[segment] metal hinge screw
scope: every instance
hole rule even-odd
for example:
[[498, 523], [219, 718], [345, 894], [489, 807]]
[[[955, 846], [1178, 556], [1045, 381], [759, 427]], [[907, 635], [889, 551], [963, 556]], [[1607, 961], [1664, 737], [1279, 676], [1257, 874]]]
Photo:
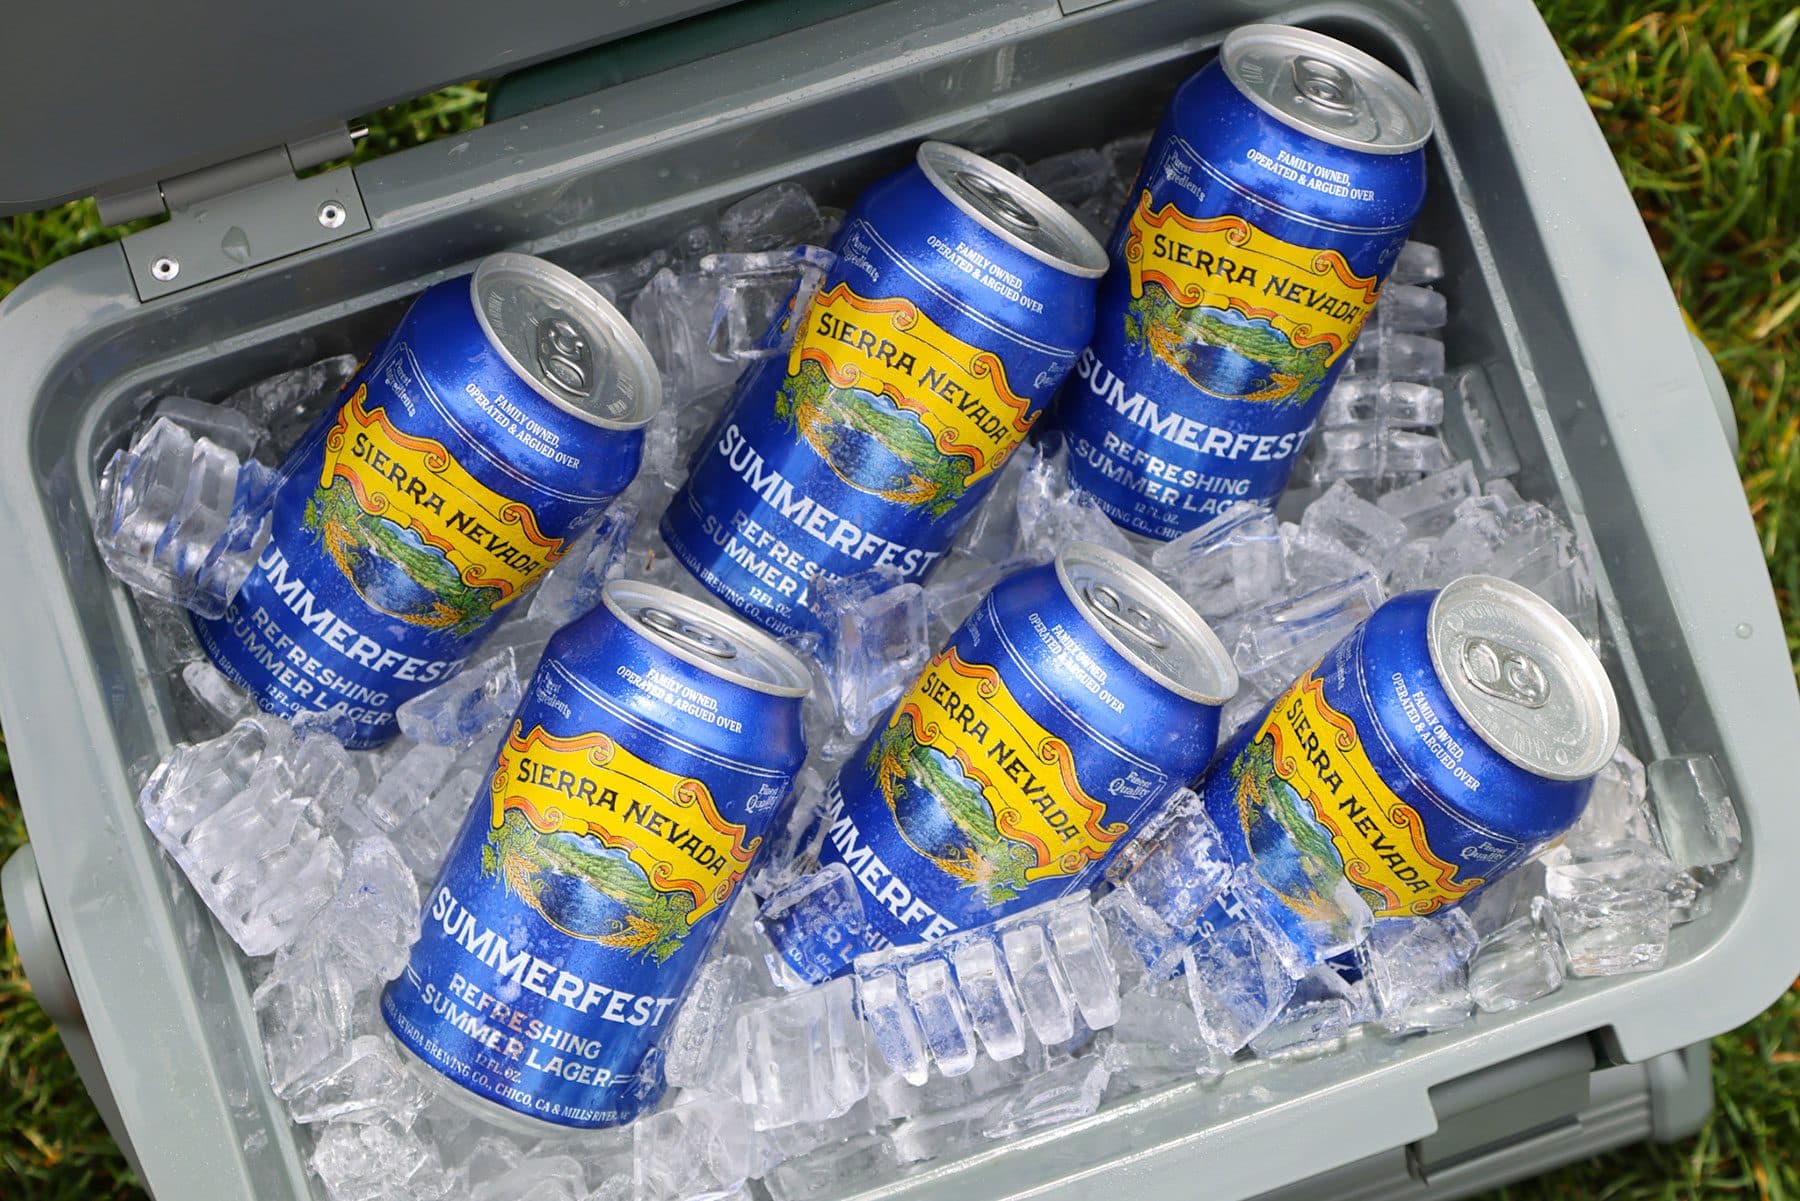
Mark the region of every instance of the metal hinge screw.
[[318, 220], [321, 226], [328, 229], [336, 229], [343, 225], [347, 217], [347, 212], [341, 203], [333, 200], [329, 200], [320, 205], [318, 212]]
[[154, 260], [151, 266], [151, 273], [155, 279], [165, 282], [175, 279], [179, 273], [180, 268], [179, 261], [165, 255]]

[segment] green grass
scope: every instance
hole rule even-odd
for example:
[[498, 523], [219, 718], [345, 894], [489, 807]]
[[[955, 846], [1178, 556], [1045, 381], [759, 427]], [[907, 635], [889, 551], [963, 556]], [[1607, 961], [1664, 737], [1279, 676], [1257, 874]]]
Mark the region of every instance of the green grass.
[[[1773, 0], [1684, 0], [1661, 4], [1540, 0], [1628, 179], [1679, 296], [1714, 351], [1732, 389], [1742, 439], [1741, 468], [1793, 649], [1800, 648], [1792, 601], [1800, 588], [1800, 404], [1787, 394], [1800, 369], [1800, 24], [1800, 8]], [[1800, 991], [1791, 991], [1765, 1014], [1713, 1044], [1717, 1108], [1699, 1136], [1680, 1145], [1636, 1147], [1505, 1189], [1506, 1198], [1747, 1198], [1800, 1201]], [[9, 940], [0, 954], [0, 1198], [67, 1201], [144, 1196], [101, 1127], [56, 1037], [30, 997]], [[0, 297], [33, 270], [118, 235], [98, 227], [90, 203], [0, 222]], [[480, 91], [464, 86], [381, 115], [357, 153], [363, 158], [458, 130], [478, 119]], [[26, 838], [0, 744], [0, 856]]]

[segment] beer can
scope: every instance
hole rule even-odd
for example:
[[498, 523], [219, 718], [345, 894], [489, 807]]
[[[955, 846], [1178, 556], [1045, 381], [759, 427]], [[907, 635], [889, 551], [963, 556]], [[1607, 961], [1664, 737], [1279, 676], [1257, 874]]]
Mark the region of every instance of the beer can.
[[1092, 544], [1076, 543], [1047, 563], [1013, 574], [995, 586], [840, 772], [828, 790], [820, 864], [844, 863], [858, 881], [868, 922], [864, 950], [929, 941], [1093, 885], [1132, 832], [1202, 770], [1216, 747], [1220, 707], [1237, 691], [1237, 670], [1213, 631], [1172, 590], [1126, 557]]
[[428, 288], [281, 464], [269, 544], [224, 616], [193, 621], [198, 639], [220, 671], [269, 711], [281, 714], [337, 713], [351, 723], [351, 748], [373, 747], [393, 736], [398, 705], [453, 674], [493, 625], [592, 524], [638, 472], [644, 429], [660, 404], [660, 380], [646, 349], [620, 313], [578, 278], [542, 260], [516, 253], [485, 258], [474, 273]]
[[1305, 919], [1341, 908], [1333, 894], [1353, 887], [1376, 917], [1420, 917], [1459, 903], [1535, 854], [1574, 825], [1585, 807], [1594, 776], [1611, 758], [1620, 735], [1618, 702], [1600, 660], [1568, 619], [1525, 587], [1493, 576], [1462, 576], [1441, 590], [1405, 593], [1389, 600], [1229, 740], [1197, 789], [1234, 862], [1253, 865], [1258, 882], [1281, 903], [1272, 907], [1280, 923], [1299, 933]]
[[1282, 491], [1329, 389], [1395, 261], [1422, 203], [1431, 115], [1420, 95], [1398, 74], [1366, 54], [1322, 34], [1286, 26], [1251, 24], [1228, 35], [1217, 58], [1178, 89], [1151, 143], [1110, 245], [1111, 268], [1101, 287], [1095, 334], [1046, 422], [1069, 437], [1071, 475], [1121, 527], [1164, 541], [1203, 524], [1234, 501], [1271, 501]]
[[673, 553], [707, 588], [744, 615], [784, 637], [812, 628], [807, 587], [817, 571], [842, 576], [887, 566], [916, 581], [931, 569], [1033, 425], [1092, 333], [1096, 281], [1105, 269], [1105, 252], [1072, 215], [1022, 180], [978, 155], [943, 143], [926, 142], [910, 166], [868, 188], [849, 213], [832, 247], [838, 258], [805, 312], [784, 318], [799, 323], [789, 353], [749, 370], [662, 519], [660, 532]]
[[604, 587], [601, 606], [554, 635], [424, 907], [422, 931], [403, 974], [385, 987], [380, 1008], [393, 1035], [418, 1059], [461, 1087], [451, 1093], [489, 1117], [525, 1117], [565, 1127], [618, 1126], [653, 1104], [663, 1085], [652, 1050], [672, 1020], [805, 756], [800, 707], [811, 680], [804, 665], [767, 635], [711, 605], [644, 583], [616, 580]]

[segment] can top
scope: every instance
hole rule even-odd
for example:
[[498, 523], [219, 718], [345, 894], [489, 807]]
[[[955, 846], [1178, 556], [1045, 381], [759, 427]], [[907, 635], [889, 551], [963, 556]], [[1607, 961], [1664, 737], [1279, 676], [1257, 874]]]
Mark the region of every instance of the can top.
[[1434, 123], [1421, 94], [1393, 69], [1352, 46], [1314, 31], [1286, 25], [1252, 24], [1236, 28], [1224, 41], [1219, 57], [1230, 81], [1258, 107], [1288, 125], [1327, 143], [1371, 154], [1402, 154], [1418, 149], [1429, 139]]
[[514, 371], [548, 402], [590, 424], [616, 430], [639, 429], [650, 421], [661, 404], [661, 379], [645, 344], [618, 310], [576, 276], [544, 260], [528, 255], [500, 252], [481, 261], [471, 280], [472, 300], [484, 332]]
[[1549, 603], [1519, 584], [1492, 576], [1472, 575], [1454, 580], [1436, 595], [1427, 618], [1427, 638], [1433, 666], [1456, 708], [1484, 740], [1514, 765], [1551, 780], [1579, 780], [1593, 775], [1612, 758], [1619, 738], [1620, 717], [1617, 699], [1600, 660], [1572, 623]]
[[1113, 647], [1162, 686], [1187, 699], [1216, 707], [1233, 698], [1240, 683], [1235, 665], [1219, 638], [1185, 600], [1148, 570], [1121, 554], [1092, 543], [1073, 543], [1056, 556], [1056, 570], [1063, 587], [1095, 630]]
[[643, 636], [675, 656], [719, 678], [760, 693], [789, 698], [804, 697], [812, 688], [812, 677], [806, 666], [789, 650], [749, 623], [712, 605], [659, 586], [640, 581], [619, 579], [603, 586], [602, 601], [613, 614]]
[[916, 161], [925, 175], [952, 203], [1009, 244], [1049, 266], [1081, 278], [1099, 278], [1109, 265], [1104, 248], [1066, 209], [1020, 177], [974, 152], [943, 142], [927, 141], [920, 145]]

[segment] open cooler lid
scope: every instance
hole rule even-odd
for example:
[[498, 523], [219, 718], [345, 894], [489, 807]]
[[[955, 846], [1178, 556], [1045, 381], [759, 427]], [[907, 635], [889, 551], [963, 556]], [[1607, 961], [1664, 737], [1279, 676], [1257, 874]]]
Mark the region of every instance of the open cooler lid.
[[159, 183], [235, 161], [279, 150], [299, 170], [349, 153], [346, 120], [459, 81], [498, 74], [728, 4], [733, 0], [538, 0], [524, 7], [483, 0], [382, 0], [375, 4], [320, 0], [299, 4], [233, 4], [188, 0], [155, 5], [98, 0], [74, 15], [63, 5], [14, 5], [0, 54], [16, 101], [0, 118], [0, 216], [24, 212], [91, 195], [102, 196], [102, 217], [111, 222], [162, 210]]

